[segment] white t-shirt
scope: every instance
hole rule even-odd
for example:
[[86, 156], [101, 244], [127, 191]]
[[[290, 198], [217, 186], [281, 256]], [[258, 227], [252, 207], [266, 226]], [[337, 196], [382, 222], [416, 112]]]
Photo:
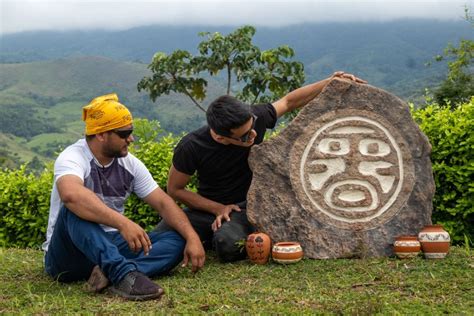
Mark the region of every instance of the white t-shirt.
[[[46, 241], [42, 245], [43, 250], [47, 251], [48, 247], [55, 225], [59, 211], [63, 205], [56, 186], [56, 181], [61, 177], [65, 175], [73, 175], [77, 176], [83, 180], [84, 186], [92, 191], [108, 206], [118, 212], [123, 214], [125, 201], [133, 191], [140, 198], [144, 198], [158, 187], [150, 173], [143, 163], [137, 158], [129, 153], [126, 157], [116, 158], [107, 166], [100, 165], [95, 158], [89, 148], [85, 139], [81, 139], [74, 144], [66, 148], [59, 156], [55, 162], [54, 167], [54, 181], [50, 203], [50, 208]], [[105, 231], [113, 231], [117, 229], [105, 225], [101, 225]]]

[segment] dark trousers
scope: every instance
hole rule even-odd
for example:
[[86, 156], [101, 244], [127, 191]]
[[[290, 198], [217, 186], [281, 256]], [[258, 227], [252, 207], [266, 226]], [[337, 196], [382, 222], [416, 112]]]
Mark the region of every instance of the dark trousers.
[[137, 270], [149, 276], [156, 276], [167, 272], [174, 268], [182, 260], [185, 243], [182, 237], [177, 233], [172, 231], [161, 234], [154, 232], [148, 234], [152, 243], [152, 248], [146, 257], [142, 251], [135, 253], [130, 250], [127, 243], [118, 231], [112, 232], [105, 232], [98, 224], [81, 219], [67, 208], [63, 207], [60, 211], [48, 249], [45, 255], [45, 270], [52, 277], [62, 282], [69, 282], [88, 279], [94, 266], [98, 264], [109, 280], [114, 284], [118, 283], [125, 275], [132, 271]]
[[[245, 259], [246, 255], [245, 247], [239, 242], [246, 239], [248, 235], [256, 230], [249, 222], [247, 218], [246, 211], [243, 207], [246, 204], [238, 204], [241, 208], [241, 212], [233, 211], [230, 215], [230, 221], [223, 221], [221, 227], [215, 232], [212, 231], [211, 225], [215, 219], [215, 215], [206, 212], [185, 208], [184, 211], [201, 240], [205, 248], [215, 250], [218, 258], [222, 262], [230, 262]], [[173, 230], [163, 219], [156, 227], [153, 231], [161, 233]]]

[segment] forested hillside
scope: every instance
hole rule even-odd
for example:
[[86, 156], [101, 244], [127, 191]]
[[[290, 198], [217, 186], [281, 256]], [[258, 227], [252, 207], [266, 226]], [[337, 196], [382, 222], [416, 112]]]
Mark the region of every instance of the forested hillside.
[[[137, 92], [136, 85], [142, 77], [149, 74], [147, 67], [154, 53], [159, 51], [170, 52], [177, 49], [185, 49], [194, 53], [201, 38], [196, 34], [203, 31], [226, 33], [236, 28], [224, 27], [177, 27], [149, 26], [124, 31], [52, 32], [30, 32], [0, 36], [0, 133], [0, 164], [13, 165], [30, 160], [36, 155], [43, 160], [53, 156], [58, 147], [69, 143], [81, 135], [83, 127], [81, 120], [81, 107], [94, 97], [101, 94], [116, 92], [123, 103], [130, 107], [136, 117], [145, 117], [159, 120], [163, 128], [174, 133], [191, 130], [204, 122], [204, 114], [197, 110], [187, 98], [175, 95], [162, 97], [153, 104], [146, 94]], [[295, 49], [296, 59], [304, 63], [307, 82], [322, 79], [337, 69], [355, 73], [374, 85], [387, 90], [406, 100], [421, 101], [426, 88], [437, 86], [446, 75], [445, 63], [433, 62], [430, 67], [425, 66], [450, 43], [456, 44], [461, 38], [474, 38], [470, 26], [461, 20], [457, 22], [443, 22], [431, 20], [409, 20], [381, 23], [343, 23], [309, 24], [278, 28], [257, 28], [254, 42], [264, 50], [286, 44]], [[218, 80], [209, 79], [208, 100], [225, 92]]]
[[[102, 57], [79, 57], [47, 61], [12, 64], [0, 64], [0, 131], [3, 135], [0, 139], [2, 163], [7, 166], [16, 165], [21, 161], [25, 162], [30, 160], [36, 155], [44, 160], [53, 157], [59, 146], [65, 146], [81, 136], [84, 128], [81, 119], [81, 108], [96, 96], [113, 92], [117, 93], [121, 101], [128, 106], [136, 117], [145, 117], [159, 120], [164, 129], [177, 134], [190, 128], [201, 126], [204, 122], [204, 115], [192, 106], [186, 98], [176, 95], [159, 98], [156, 103], [152, 103], [146, 94], [137, 92], [136, 84], [147, 72], [146, 65], [142, 64], [112, 60]], [[211, 91], [210, 96], [216, 97], [218, 92]]]
[[[147, 117], [163, 120], [174, 116], [176, 122], [167, 125], [167, 129], [173, 132], [185, 130], [187, 125], [186, 118], [191, 116], [193, 120], [197, 119], [192, 115], [201, 114], [188, 105], [189, 101], [181, 97], [174, 96], [161, 99], [155, 104], [151, 102], [146, 94], [139, 93], [136, 88], [137, 83], [147, 72], [146, 65], [136, 63], [117, 61], [102, 57], [80, 57], [39, 62], [12, 64], [0, 64], [0, 108], [2, 112], [0, 132], [8, 132], [20, 136], [29, 138], [47, 132], [56, 132], [62, 130], [68, 122], [80, 119], [81, 114], [80, 108], [95, 96], [113, 92], [118, 94], [122, 102], [130, 107], [136, 116]], [[31, 114], [25, 117], [25, 113]]]

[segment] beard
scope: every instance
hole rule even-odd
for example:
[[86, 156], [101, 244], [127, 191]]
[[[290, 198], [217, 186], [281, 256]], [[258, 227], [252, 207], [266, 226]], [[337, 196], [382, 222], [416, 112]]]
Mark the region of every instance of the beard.
[[119, 158], [124, 157], [128, 155], [128, 145], [126, 145], [121, 148], [113, 148], [108, 146], [103, 148], [103, 154], [105, 157], [112, 158]]

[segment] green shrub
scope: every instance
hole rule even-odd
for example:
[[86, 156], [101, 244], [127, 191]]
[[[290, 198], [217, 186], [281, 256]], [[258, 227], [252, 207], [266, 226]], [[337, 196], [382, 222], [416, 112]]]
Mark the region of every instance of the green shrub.
[[459, 105], [453, 109], [448, 106], [443, 107], [433, 103], [422, 109], [413, 111], [413, 117], [418, 122], [420, 127], [428, 137], [432, 146], [431, 158], [436, 188], [434, 199], [433, 222], [442, 224], [449, 231], [454, 243], [462, 243], [466, 240], [474, 240], [474, 97], [471, 102]]
[[5, 170], [0, 172], [0, 245], [7, 246], [29, 247], [38, 246], [45, 240], [45, 233], [47, 228], [50, 196], [52, 185], [53, 173], [51, 169], [46, 169], [38, 176], [28, 172], [25, 165], [20, 168], [15, 170]]

